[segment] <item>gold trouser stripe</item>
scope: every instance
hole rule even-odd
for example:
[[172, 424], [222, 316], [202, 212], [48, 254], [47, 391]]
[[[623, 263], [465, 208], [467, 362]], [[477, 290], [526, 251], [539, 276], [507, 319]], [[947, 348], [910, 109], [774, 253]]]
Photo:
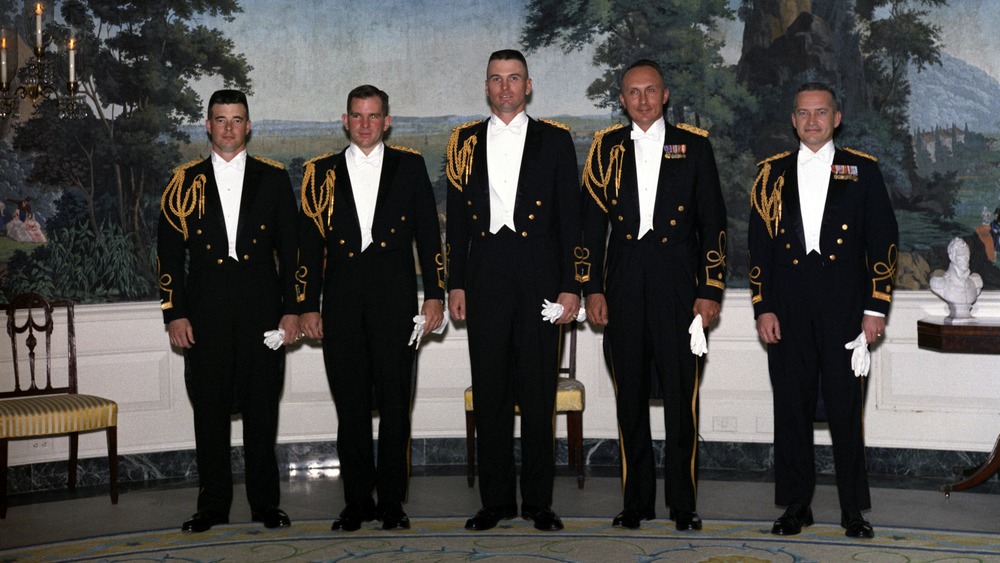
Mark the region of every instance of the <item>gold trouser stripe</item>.
[[698, 359], [695, 357], [695, 371], [694, 388], [692, 396], [691, 408], [694, 433], [692, 444], [693, 444], [690, 459], [690, 476], [695, 498], [697, 498], [696, 464], [698, 444], [698, 422], [699, 418], [697, 410], [700, 378], [700, 367]]

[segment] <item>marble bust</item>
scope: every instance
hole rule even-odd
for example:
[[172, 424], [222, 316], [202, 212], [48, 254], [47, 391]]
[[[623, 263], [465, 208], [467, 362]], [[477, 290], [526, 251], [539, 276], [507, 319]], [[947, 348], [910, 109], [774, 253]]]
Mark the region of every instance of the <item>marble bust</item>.
[[948, 318], [953, 320], [957, 319], [972, 320], [971, 309], [983, 287], [983, 281], [979, 275], [971, 272], [969, 267], [970, 259], [970, 250], [967, 243], [963, 239], [956, 237], [948, 244], [949, 268], [943, 273], [937, 273], [932, 276], [929, 283], [931, 291], [940, 297], [947, 303], [949, 310]]

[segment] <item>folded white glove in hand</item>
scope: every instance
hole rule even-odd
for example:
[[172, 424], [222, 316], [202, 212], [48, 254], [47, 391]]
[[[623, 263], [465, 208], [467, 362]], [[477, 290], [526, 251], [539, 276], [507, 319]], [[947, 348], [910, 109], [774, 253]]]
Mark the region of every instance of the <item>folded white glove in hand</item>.
[[[415, 324], [407, 345], [412, 345], [415, 343], [414, 351], [418, 348], [423, 334], [426, 323], [425, 315], [417, 315], [412, 318]], [[446, 309], [443, 314], [443, 318], [440, 326], [431, 332], [439, 335], [444, 333], [449, 321], [449, 314]]]
[[283, 344], [284, 337], [285, 333], [283, 328], [278, 328], [280, 329], [268, 331], [264, 333], [264, 344], [273, 350], [278, 350]]
[[851, 361], [852, 368], [856, 377], [867, 376], [870, 368], [870, 354], [866, 340], [865, 333], [862, 331], [857, 338], [845, 345], [845, 349], [854, 349]]
[[690, 345], [691, 352], [695, 355], [700, 357], [707, 353], [707, 340], [704, 332], [702, 316], [698, 313], [689, 327], [688, 333], [691, 334]]
[[[555, 324], [558, 319], [562, 316], [564, 309], [561, 304], [551, 302], [547, 300], [543, 300], [543, 305], [541, 313], [543, 320]], [[581, 304], [576, 319], [579, 322], [583, 322], [586, 318], [586, 313], [585, 309]]]

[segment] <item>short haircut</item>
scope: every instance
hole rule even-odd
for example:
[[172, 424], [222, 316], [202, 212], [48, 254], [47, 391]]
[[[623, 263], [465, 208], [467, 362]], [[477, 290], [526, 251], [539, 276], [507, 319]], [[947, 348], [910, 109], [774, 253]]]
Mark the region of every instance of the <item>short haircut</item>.
[[241, 104], [246, 108], [247, 118], [249, 121], [249, 109], [246, 95], [242, 91], [230, 89], [216, 90], [210, 97], [207, 110], [207, 116], [210, 120], [212, 116], [212, 106], [219, 104]]
[[640, 67], [648, 67], [653, 69], [659, 77], [661, 81], [665, 85], [664, 75], [661, 67], [657, 62], [650, 59], [638, 59], [630, 64], [629, 66], [624, 69], [619, 78], [619, 90], [622, 90], [625, 75], [631, 70]]
[[840, 111], [838, 98], [832, 87], [825, 83], [821, 82], [806, 82], [798, 87], [793, 98], [793, 114], [796, 109], [794, 99], [797, 98], [798, 94], [804, 92], [826, 92], [830, 94], [835, 111]]
[[501, 49], [493, 52], [488, 59], [488, 63], [498, 60], [515, 60], [521, 62], [525, 69], [526, 79], [528, 76], [528, 66], [525, 57], [520, 51], [513, 49]]
[[347, 102], [347, 113], [350, 113], [353, 100], [358, 99], [379, 98], [381, 102], [381, 109], [383, 116], [389, 116], [389, 97], [387, 93], [372, 85], [365, 84], [352, 89], [348, 95]]

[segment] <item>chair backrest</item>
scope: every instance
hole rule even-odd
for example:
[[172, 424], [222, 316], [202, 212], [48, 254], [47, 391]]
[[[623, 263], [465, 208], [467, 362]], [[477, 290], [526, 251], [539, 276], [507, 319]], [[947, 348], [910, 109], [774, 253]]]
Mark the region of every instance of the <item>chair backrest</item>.
[[[559, 374], [565, 374], [571, 379], [576, 379], [576, 373], [577, 339], [578, 326], [579, 322], [575, 321], [563, 326], [567, 327], [564, 329], [569, 332], [569, 341], [568, 345], [569, 351], [568, 361], [566, 367], [560, 367]], [[561, 345], [560, 350], [565, 352], [565, 347]], [[560, 366], [562, 366], [561, 358], [560, 360]]]
[[[0, 305], [5, 314], [6, 331], [9, 338], [14, 382], [13, 390], [9, 390], [6, 385], [0, 388], [0, 399], [44, 395], [77, 394], [77, 374], [74, 317], [74, 306], [72, 302], [64, 300], [49, 302], [36, 293], [24, 293], [16, 297], [9, 303]], [[66, 321], [68, 374], [64, 384], [61, 379], [53, 383], [52, 363], [53, 353], [54, 312], [62, 308], [66, 309]], [[42, 362], [39, 353], [44, 356], [44, 374], [38, 373]], [[44, 349], [38, 350], [40, 337], [44, 343]], [[21, 357], [22, 352], [26, 353], [26, 358]], [[25, 366], [28, 373], [22, 372]]]

